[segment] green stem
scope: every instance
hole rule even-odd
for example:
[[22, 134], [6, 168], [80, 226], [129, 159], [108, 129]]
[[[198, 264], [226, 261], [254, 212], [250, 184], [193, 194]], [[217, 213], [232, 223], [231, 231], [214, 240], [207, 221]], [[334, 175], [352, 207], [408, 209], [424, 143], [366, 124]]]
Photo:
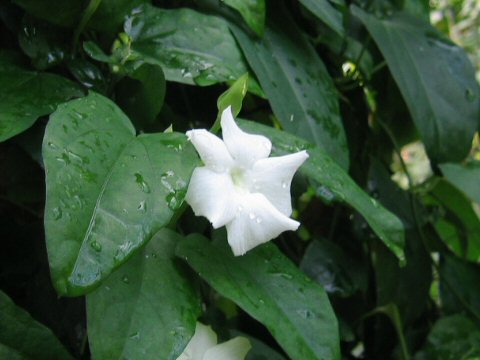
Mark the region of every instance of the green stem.
[[90, 1], [87, 7], [84, 11], [81, 19], [74, 32], [72, 44], [72, 54], [74, 54], [76, 50], [79, 38], [85, 27], [97, 9], [100, 4], [102, 0], [90, 0]]

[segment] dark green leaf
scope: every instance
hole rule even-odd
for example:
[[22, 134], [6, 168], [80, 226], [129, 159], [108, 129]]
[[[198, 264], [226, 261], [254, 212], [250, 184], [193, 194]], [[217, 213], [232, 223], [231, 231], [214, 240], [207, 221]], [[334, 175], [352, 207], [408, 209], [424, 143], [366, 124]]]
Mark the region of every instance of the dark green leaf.
[[231, 7], [235, 9], [240, 13], [247, 24], [257, 35], [262, 36], [264, 31], [265, 23], [265, 0], [224, 0], [223, 2]]
[[180, 9], [166, 10], [147, 5], [137, 9], [124, 25], [124, 30], [133, 40], [131, 47], [133, 56], [148, 63], [162, 66], [167, 80], [190, 84], [208, 85], [229, 80], [234, 80], [247, 72], [242, 56], [233, 37], [230, 33], [227, 24], [223, 19], [213, 16], [202, 14], [190, 9]]
[[480, 204], [480, 188], [479, 184], [480, 178], [480, 161], [474, 161], [465, 165], [459, 164], [449, 163], [438, 165], [447, 179], [449, 181], [462, 191], [472, 200]]
[[91, 62], [84, 59], [77, 58], [67, 63], [68, 68], [74, 77], [84, 86], [97, 92], [104, 93], [106, 92], [107, 84], [103, 74], [98, 67]]
[[171, 231], [164, 229], [157, 233], [144, 248], [106, 280], [102, 286], [87, 296], [88, 331], [90, 347], [93, 358], [100, 359], [176, 359], [184, 349], [195, 330], [196, 320], [200, 313], [200, 303], [191, 285], [177, 263], [174, 254], [175, 244], [183, 239]]
[[138, 248], [150, 239], [152, 235], [169, 222], [174, 212], [182, 204], [190, 176], [198, 161], [196, 153], [183, 134], [173, 133], [146, 134], [135, 137], [135, 132], [128, 118], [109, 100], [93, 92], [87, 97], [64, 104], [53, 114], [47, 127], [43, 145], [43, 154], [47, 176], [47, 195], [45, 215], [46, 238], [53, 283], [61, 294], [78, 295], [88, 291], [128, 258]]
[[257, 40], [250, 38], [242, 31], [237, 28], [233, 28], [235, 34], [251, 67], [254, 71], [271, 104], [274, 113], [285, 130], [307, 140], [323, 149], [338, 163], [345, 169], [348, 169], [349, 158], [347, 144], [339, 110], [337, 93], [332, 80], [325, 66], [314, 49], [286, 13], [272, 7], [268, 9], [274, 11], [272, 18], [282, 19], [275, 22], [268, 23], [263, 39]]
[[34, 66], [38, 69], [43, 70], [59, 64], [66, 57], [67, 47], [68, 33], [59, 28], [32, 18], [25, 15], [22, 25], [21, 30], [18, 36], [19, 40], [19, 44], [26, 55], [30, 57]]
[[324, 290], [308, 278], [273, 245], [265, 244], [240, 257], [234, 257], [225, 239], [211, 244], [204, 236], [192, 235], [179, 243], [176, 253], [184, 259], [216, 290], [224, 296], [231, 299], [253, 317], [265, 325], [292, 359], [340, 359], [338, 330], [337, 321]]
[[41, 116], [49, 114], [54, 111], [58, 104], [62, 103], [74, 97], [84, 96], [82, 90], [74, 83], [60, 76], [52, 74], [27, 71], [10, 63], [6, 57], [0, 56], [0, 142], [8, 139], [22, 132], [27, 129]]
[[318, 18], [322, 21], [327, 25], [339, 35], [344, 38], [345, 32], [343, 28], [343, 17], [342, 13], [335, 8], [328, 0], [300, 0], [301, 3]]
[[480, 354], [480, 329], [469, 319], [463, 315], [455, 315], [439, 319], [435, 324], [427, 339], [426, 343], [421, 352], [417, 353], [414, 360], [446, 360], [469, 359], [473, 360], [478, 359], [478, 354]]
[[339, 246], [332, 242], [325, 240], [316, 240], [311, 243], [307, 249], [299, 267], [308, 275], [323, 286], [328, 293], [334, 294], [343, 297], [347, 297], [353, 295], [357, 290], [366, 290], [367, 276], [366, 269], [362, 268], [360, 263], [354, 259], [349, 258]]
[[357, 7], [351, 6], [352, 13], [362, 21], [375, 41], [383, 55], [408, 107], [414, 121], [426, 146], [429, 157], [435, 162], [460, 161], [468, 154], [480, 114], [480, 94], [479, 87], [475, 80], [474, 70], [463, 50], [446, 40], [431, 25], [405, 13], [397, 13], [392, 18], [381, 19], [367, 13]]
[[20, 359], [51, 360], [63, 360], [72, 358], [50, 329], [35, 320], [24, 310], [16, 305], [7, 295], [0, 291], [0, 359]]
[[460, 257], [473, 261], [480, 261], [480, 219], [473, 209], [471, 201], [459, 190], [443, 179], [438, 179], [431, 191], [431, 196], [443, 206], [447, 213], [438, 218], [434, 225], [442, 239], [453, 252]]
[[317, 191], [322, 193], [332, 200], [342, 201], [349, 204], [362, 215], [374, 231], [390, 250], [402, 261], [404, 260], [403, 248], [404, 244], [404, 228], [402, 222], [393, 214], [387, 210], [377, 201], [366, 194], [342, 168], [321, 149], [295, 136], [279, 130], [252, 122], [246, 121], [239, 121], [242, 128], [247, 132], [264, 134], [273, 142], [273, 155], [282, 155], [299, 151], [304, 149], [308, 151], [310, 157], [300, 169], [301, 173], [321, 184]]
[[112, 60], [97, 44], [91, 41], [87, 41], [83, 43], [83, 47], [85, 51], [91, 58], [100, 62], [110, 63]]
[[473, 316], [480, 321], [480, 289], [478, 285], [480, 282], [480, 265], [476, 264], [467, 263], [451, 255], [445, 254], [439, 269], [440, 274], [441, 294], [444, 310], [448, 314], [462, 311], [467, 311], [469, 315]]
[[161, 67], [157, 65], [144, 64], [124, 78], [117, 86], [116, 93], [116, 98], [119, 105], [126, 114], [137, 124], [144, 126], [153, 122], [159, 113], [162, 107], [165, 94], [165, 78]]

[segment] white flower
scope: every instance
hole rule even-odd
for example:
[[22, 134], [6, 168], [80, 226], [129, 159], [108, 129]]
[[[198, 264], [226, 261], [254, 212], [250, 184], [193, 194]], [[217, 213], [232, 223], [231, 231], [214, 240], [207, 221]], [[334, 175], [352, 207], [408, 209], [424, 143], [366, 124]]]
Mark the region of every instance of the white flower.
[[197, 322], [194, 336], [193, 336], [181, 355], [176, 360], [243, 360], [251, 347], [249, 340], [243, 337], [237, 337], [226, 342], [217, 345], [217, 336], [210, 326], [206, 326], [198, 322]]
[[249, 250], [276, 237], [284, 231], [297, 229], [300, 223], [289, 218], [292, 212], [290, 192], [290, 186], [294, 173], [308, 157], [306, 150], [285, 156], [268, 158], [272, 145], [269, 139], [263, 136], [245, 133], [235, 123], [230, 106], [222, 112], [221, 121], [223, 140], [203, 129], [187, 131], [187, 135], [199, 154], [205, 165], [194, 170], [185, 199], [190, 204], [196, 216], [206, 216], [215, 229], [226, 225], [229, 243], [235, 255], [243, 255]]

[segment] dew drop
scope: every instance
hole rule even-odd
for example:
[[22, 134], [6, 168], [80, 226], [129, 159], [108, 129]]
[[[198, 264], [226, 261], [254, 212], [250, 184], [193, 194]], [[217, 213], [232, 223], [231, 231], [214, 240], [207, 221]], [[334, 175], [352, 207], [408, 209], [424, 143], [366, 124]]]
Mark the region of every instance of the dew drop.
[[466, 99], [471, 102], [473, 102], [474, 101], [476, 97], [474, 91], [471, 89], [466, 89], [465, 94]]
[[243, 208], [240, 204], [238, 207], [237, 205], [237, 210], [238, 212], [242, 212], [243, 210]]
[[122, 281], [126, 284], [129, 284], [129, 280], [130, 281], [127, 275], [125, 275], [122, 277]]
[[128, 337], [133, 340], [137, 340], [141, 337], [140, 336], [139, 332], [136, 332], [132, 334]]
[[288, 183], [286, 181], [282, 181], [281, 186], [284, 190], [285, 189], [288, 187]]
[[102, 250], [102, 246], [99, 242], [95, 241], [92, 241], [90, 244], [91, 248], [97, 252], [100, 252]]
[[62, 216], [62, 212], [61, 208], [57, 207], [56, 207], [52, 209], [52, 212], [54, 220], [59, 220]]
[[256, 217], [254, 213], [252, 212], [250, 212], [249, 215], [250, 220], [254, 220]]
[[141, 213], [145, 213], [147, 209], [146, 201], [144, 199], [143, 202], [142, 200], [138, 206], [137, 205], [137, 210], [141, 212]]
[[136, 183], [139, 185], [143, 192], [148, 193], [151, 191], [149, 186], [145, 181], [143, 177], [140, 173], [135, 173], [134, 175], [136, 179]]
[[258, 224], [262, 223], [263, 219], [261, 217], [257, 217], [256, 219], [256, 223]]

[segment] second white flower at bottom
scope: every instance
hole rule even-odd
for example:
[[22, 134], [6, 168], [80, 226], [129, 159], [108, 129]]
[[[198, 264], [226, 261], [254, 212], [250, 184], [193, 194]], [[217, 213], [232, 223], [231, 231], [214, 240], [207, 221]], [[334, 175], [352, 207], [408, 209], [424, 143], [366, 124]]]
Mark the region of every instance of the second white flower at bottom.
[[185, 199], [190, 205], [197, 216], [205, 216], [215, 229], [226, 225], [228, 241], [235, 256], [242, 255], [251, 249], [276, 237], [284, 231], [297, 229], [300, 223], [289, 218], [292, 212], [290, 190], [291, 183], [294, 173], [308, 157], [307, 151], [302, 151], [288, 155], [269, 158], [272, 144], [269, 139], [261, 135], [248, 134], [241, 130], [234, 121], [230, 106], [222, 112], [221, 123], [223, 140], [204, 129], [187, 131], [187, 136], [195, 147], [205, 165], [194, 170]]

